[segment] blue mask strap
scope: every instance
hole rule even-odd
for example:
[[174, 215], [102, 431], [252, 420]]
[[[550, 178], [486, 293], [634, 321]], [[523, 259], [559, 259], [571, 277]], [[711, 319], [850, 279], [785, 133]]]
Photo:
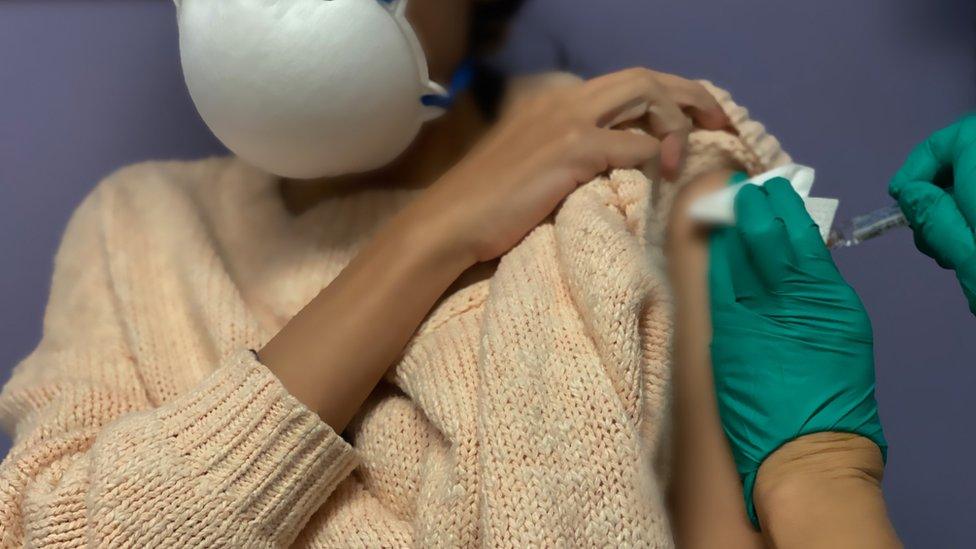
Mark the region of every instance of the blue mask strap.
[[437, 107], [447, 110], [451, 108], [458, 97], [470, 88], [476, 74], [476, 66], [475, 62], [472, 58], [468, 58], [458, 67], [452, 76], [447, 95], [439, 95], [433, 94], [421, 96], [421, 101], [423, 105], [431, 107]]

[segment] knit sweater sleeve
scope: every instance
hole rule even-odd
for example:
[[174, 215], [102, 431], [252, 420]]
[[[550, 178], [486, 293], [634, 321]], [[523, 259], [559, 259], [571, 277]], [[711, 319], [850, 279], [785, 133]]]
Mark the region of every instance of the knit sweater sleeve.
[[56, 259], [54, 279], [40, 344], [17, 368], [0, 396], [0, 422], [14, 436], [14, 446], [0, 467], [0, 546], [283, 546], [295, 539], [307, 520], [354, 467], [354, 450], [314, 414], [289, 394], [273, 374], [246, 349], [229, 358], [197, 386], [163, 404], [151, 401], [126, 340], [125, 321], [117, 312], [120, 291], [110, 272], [100, 188], [85, 201], [72, 218]]

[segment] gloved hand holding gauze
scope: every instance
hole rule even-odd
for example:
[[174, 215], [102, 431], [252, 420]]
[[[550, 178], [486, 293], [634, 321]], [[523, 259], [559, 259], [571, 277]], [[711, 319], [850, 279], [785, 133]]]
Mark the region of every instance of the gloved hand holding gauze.
[[783, 178], [789, 181], [794, 190], [803, 198], [805, 208], [820, 229], [821, 236], [827, 241], [839, 204], [838, 199], [824, 198], [816, 198], [810, 196], [815, 179], [815, 172], [813, 168], [795, 164], [789, 164], [764, 173], [704, 196], [693, 202], [689, 210], [691, 217], [701, 222], [718, 225], [734, 225], [736, 221], [734, 206], [736, 195], [746, 185], [761, 185], [767, 181], [777, 178]]
[[181, 58], [188, 89], [205, 123], [229, 149], [247, 162], [276, 175], [304, 179], [364, 172], [389, 164], [411, 144], [424, 122], [441, 114], [444, 109], [423, 105], [422, 96], [447, 95], [442, 87], [430, 81], [426, 59], [419, 42], [405, 15], [407, 0], [176, 0], [180, 31]]
[[802, 198], [787, 179], [774, 178], [761, 185], [744, 185], [733, 201], [737, 225], [713, 230], [710, 242], [709, 293], [713, 334], [710, 348], [716, 395], [722, 424], [743, 482], [746, 507], [752, 522], [758, 526], [760, 520], [753, 501], [753, 490], [761, 464], [781, 446], [805, 435], [826, 432], [855, 433], [875, 442], [884, 457], [887, 447], [874, 394], [875, 382], [872, 327], [866, 310], [852, 287], [841, 276]]

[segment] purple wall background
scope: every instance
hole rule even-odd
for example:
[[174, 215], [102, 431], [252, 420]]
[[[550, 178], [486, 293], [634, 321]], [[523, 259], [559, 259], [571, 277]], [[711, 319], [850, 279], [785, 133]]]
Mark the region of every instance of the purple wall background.
[[[818, 167], [819, 194], [843, 198], [842, 214], [849, 215], [886, 204], [885, 183], [909, 148], [931, 130], [976, 107], [976, 4], [970, 0], [826, 0], [814, 2], [778, 2], [759, 0], [687, 0], [683, 2], [640, 0], [534, 0], [522, 17], [503, 63], [521, 71], [561, 65], [589, 76], [634, 64], [711, 80], [726, 87], [781, 139], [797, 160]], [[0, 380], [36, 343], [49, 282], [52, 255], [69, 214], [94, 183], [117, 167], [143, 159], [204, 156], [221, 150], [197, 118], [186, 96], [179, 71], [173, 10], [168, 1], [72, 0], [8, 0], [0, 4], [0, 258]], [[881, 407], [892, 449], [885, 488], [895, 522], [909, 547], [958, 547], [973, 540], [970, 521], [976, 513], [976, 473], [973, 469], [976, 374], [976, 321], [968, 314], [953, 277], [914, 251], [909, 234], [903, 232], [836, 256], [842, 270], [861, 294], [875, 322]], [[2, 439], [0, 456], [10, 443]]]

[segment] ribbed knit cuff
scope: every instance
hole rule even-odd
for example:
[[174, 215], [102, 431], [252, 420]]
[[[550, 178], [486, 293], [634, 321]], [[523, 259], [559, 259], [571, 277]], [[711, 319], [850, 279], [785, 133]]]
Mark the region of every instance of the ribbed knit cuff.
[[748, 110], [736, 103], [728, 92], [707, 81], [700, 81], [713, 96], [730, 119], [739, 134], [736, 139], [748, 149], [750, 158], [744, 159], [747, 168], [751, 175], [755, 175], [791, 162], [790, 157], [783, 150], [778, 140], [766, 131], [765, 127], [760, 123], [750, 118]]
[[356, 466], [356, 456], [353, 449], [313, 412], [288, 393], [277, 377], [258, 361], [251, 351], [234, 356], [192, 392], [157, 410], [156, 419], [161, 422], [173, 448], [187, 460], [187, 464], [207, 480], [207, 484], [230, 498], [239, 499], [241, 513], [261, 522], [266, 530], [277, 531], [299, 528]]

